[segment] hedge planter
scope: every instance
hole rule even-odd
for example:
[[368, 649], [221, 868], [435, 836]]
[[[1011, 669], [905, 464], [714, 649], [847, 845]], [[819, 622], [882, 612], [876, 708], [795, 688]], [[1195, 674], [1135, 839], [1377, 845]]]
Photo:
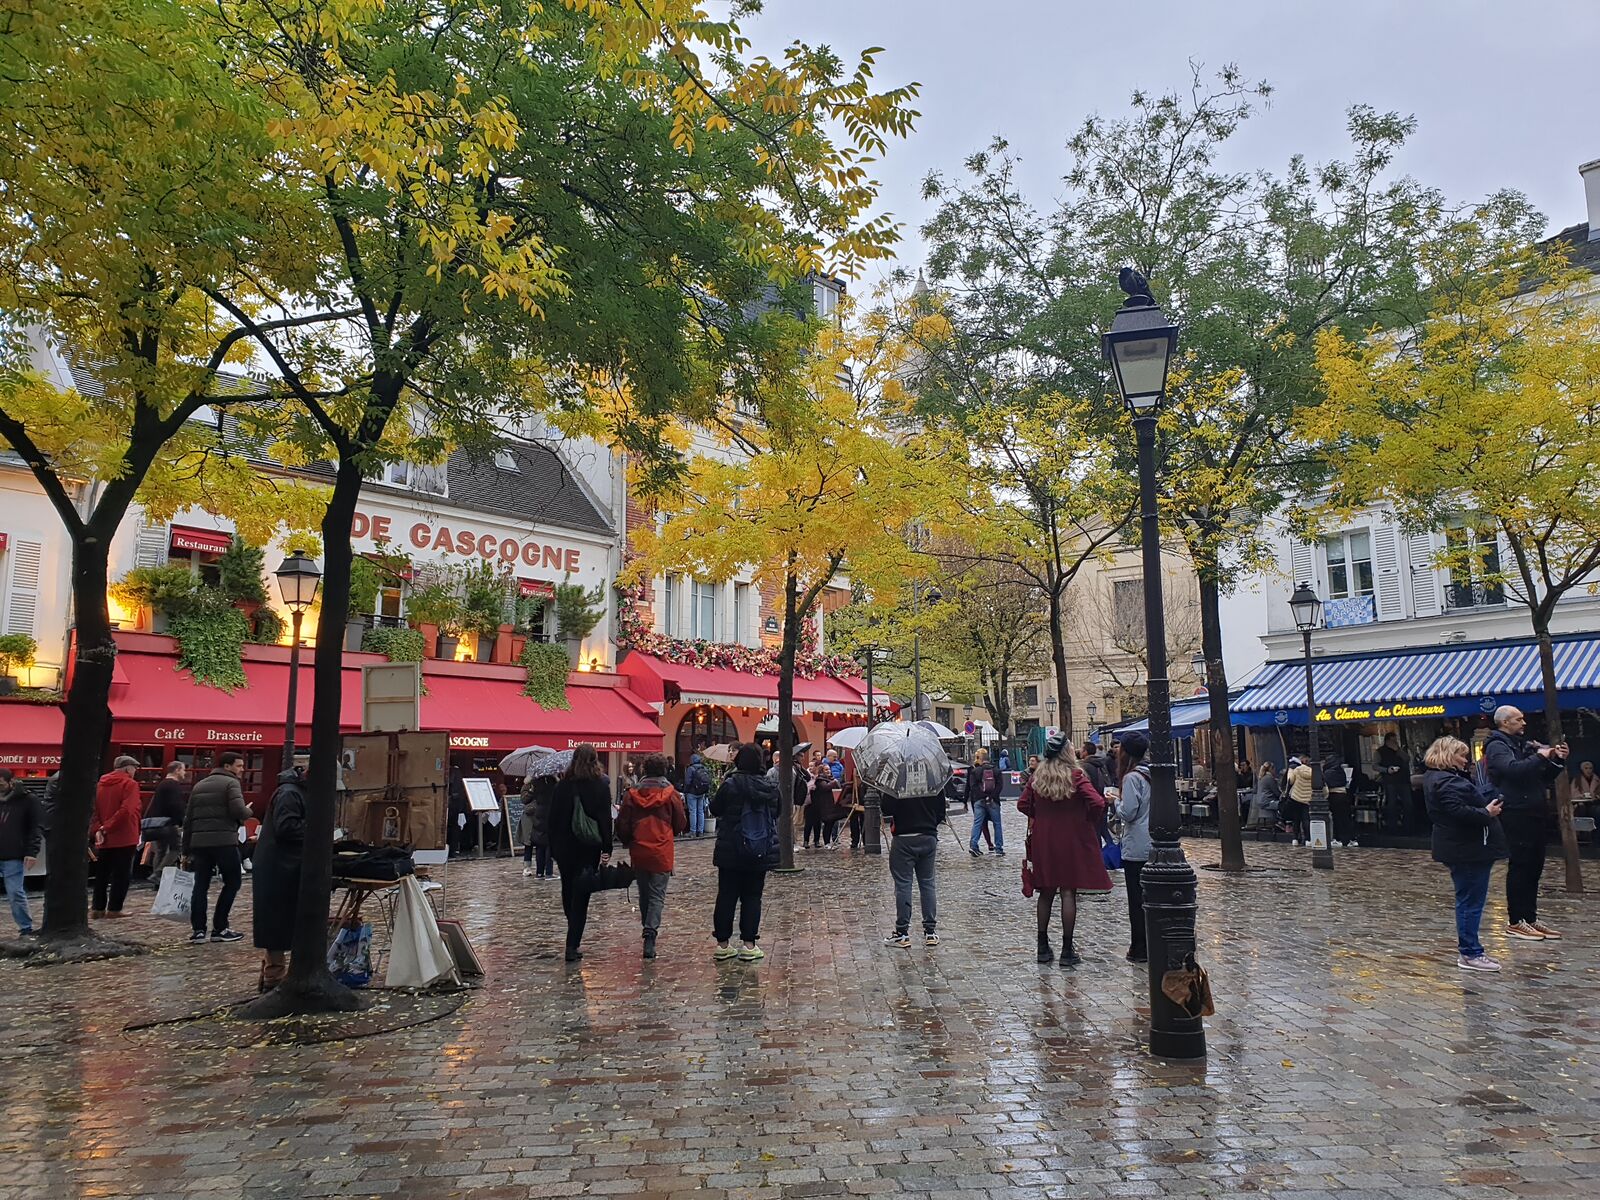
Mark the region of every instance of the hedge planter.
[[440, 633], [437, 639], [437, 649], [436, 658], [443, 660], [455, 660], [458, 651], [460, 642], [459, 635]]
[[361, 650], [363, 641], [367, 628], [366, 622], [358, 619], [353, 619], [347, 622], [344, 640], [344, 649], [348, 652], [356, 652]]

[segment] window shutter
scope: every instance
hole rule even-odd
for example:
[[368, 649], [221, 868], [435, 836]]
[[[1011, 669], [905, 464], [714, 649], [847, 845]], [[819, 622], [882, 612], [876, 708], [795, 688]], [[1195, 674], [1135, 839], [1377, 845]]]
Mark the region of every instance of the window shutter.
[[1408, 540], [1408, 551], [1414, 615], [1419, 618], [1439, 615], [1442, 611], [1442, 601], [1439, 572], [1433, 566], [1433, 557], [1436, 552], [1434, 536], [1430, 531], [1410, 536]]
[[1401, 619], [1405, 616], [1402, 585], [1400, 577], [1397, 534], [1393, 525], [1385, 522], [1376, 524], [1373, 529], [1373, 561], [1377, 616], [1380, 621]]
[[35, 540], [17, 538], [12, 540], [6, 555], [7, 568], [4, 629], [5, 633], [36, 637], [38, 600], [42, 562], [42, 542]]
[[1317, 587], [1315, 554], [1313, 544], [1297, 541], [1291, 542], [1290, 561], [1292, 575], [1291, 586], [1296, 586], [1302, 582], [1308, 582]]
[[145, 522], [140, 527], [135, 544], [134, 563], [135, 567], [158, 567], [167, 564], [170, 554], [170, 531], [167, 523], [153, 523]]

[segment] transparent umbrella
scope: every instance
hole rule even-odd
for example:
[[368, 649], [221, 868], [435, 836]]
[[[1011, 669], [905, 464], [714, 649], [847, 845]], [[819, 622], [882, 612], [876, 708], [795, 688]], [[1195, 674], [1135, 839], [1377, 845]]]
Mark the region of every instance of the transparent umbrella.
[[526, 777], [532, 764], [540, 758], [557, 753], [553, 748], [539, 745], [529, 745], [514, 750], [501, 760], [499, 766], [502, 774], [513, 777]]
[[950, 762], [937, 737], [917, 725], [890, 723], [877, 726], [856, 745], [854, 752], [857, 774], [866, 785], [895, 798], [936, 795], [942, 792], [952, 773]]

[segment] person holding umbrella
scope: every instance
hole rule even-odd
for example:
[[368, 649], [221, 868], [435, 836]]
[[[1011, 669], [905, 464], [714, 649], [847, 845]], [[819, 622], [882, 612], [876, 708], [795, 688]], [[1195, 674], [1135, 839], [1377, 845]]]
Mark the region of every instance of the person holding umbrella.
[[1076, 763], [1065, 733], [1053, 730], [1046, 741], [1046, 753], [1017, 803], [1020, 811], [1029, 817], [1029, 866], [1033, 888], [1037, 890], [1038, 963], [1050, 963], [1055, 957], [1050, 938], [1050, 927], [1056, 896], [1060, 893], [1063, 934], [1060, 962], [1063, 968], [1075, 967], [1082, 961], [1074, 945], [1078, 891], [1110, 892], [1111, 882], [1102, 858], [1099, 830], [1104, 817], [1105, 801]]
[[951, 774], [951, 765], [937, 736], [919, 725], [894, 724], [879, 725], [861, 741], [854, 752], [859, 779], [880, 793], [883, 813], [893, 821], [889, 860], [896, 896], [896, 926], [884, 944], [898, 948], [910, 947], [911, 887], [915, 880], [920, 901], [925, 946], [938, 946], [935, 868], [939, 826], [946, 820], [945, 790]]

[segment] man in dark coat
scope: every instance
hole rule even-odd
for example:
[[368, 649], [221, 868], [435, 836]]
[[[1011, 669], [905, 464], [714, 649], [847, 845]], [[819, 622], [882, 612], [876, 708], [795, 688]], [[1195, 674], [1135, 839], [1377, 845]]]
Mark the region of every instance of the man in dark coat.
[[1383, 792], [1383, 820], [1385, 828], [1391, 832], [1398, 832], [1404, 827], [1406, 815], [1411, 805], [1412, 795], [1410, 763], [1401, 749], [1397, 733], [1389, 732], [1378, 750], [1378, 766]]
[[1505, 801], [1501, 822], [1509, 851], [1506, 878], [1508, 935], [1521, 940], [1560, 940], [1559, 932], [1537, 921], [1537, 895], [1546, 855], [1545, 825], [1550, 787], [1564, 768], [1567, 748], [1542, 745], [1525, 737], [1526, 719], [1521, 710], [1507, 704], [1494, 711], [1495, 728], [1484, 744], [1483, 762], [1488, 782]]
[[211, 927], [210, 941], [219, 942], [243, 941], [243, 935], [232, 930], [228, 923], [232, 904], [241, 886], [240, 830], [251, 815], [242, 793], [241, 778], [245, 769], [242, 755], [231, 751], [219, 755], [218, 767], [198, 782], [191, 793], [182, 830], [183, 855], [195, 874], [190, 913], [193, 943], [206, 942], [207, 895], [213, 870], [220, 875], [222, 882]]
[[9, 897], [11, 911], [22, 937], [32, 936], [34, 932], [25, 889], [25, 873], [35, 862], [42, 846], [43, 820], [38, 801], [26, 791], [15, 786], [13, 772], [0, 767], [0, 873]]
[[295, 768], [281, 772], [262, 824], [254, 856], [253, 883], [253, 933], [255, 946], [265, 952], [260, 981], [261, 991], [271, 990], [284, 978], [292, 945], [298, 905], [307, 805], [303, 767], [298, 759]]

